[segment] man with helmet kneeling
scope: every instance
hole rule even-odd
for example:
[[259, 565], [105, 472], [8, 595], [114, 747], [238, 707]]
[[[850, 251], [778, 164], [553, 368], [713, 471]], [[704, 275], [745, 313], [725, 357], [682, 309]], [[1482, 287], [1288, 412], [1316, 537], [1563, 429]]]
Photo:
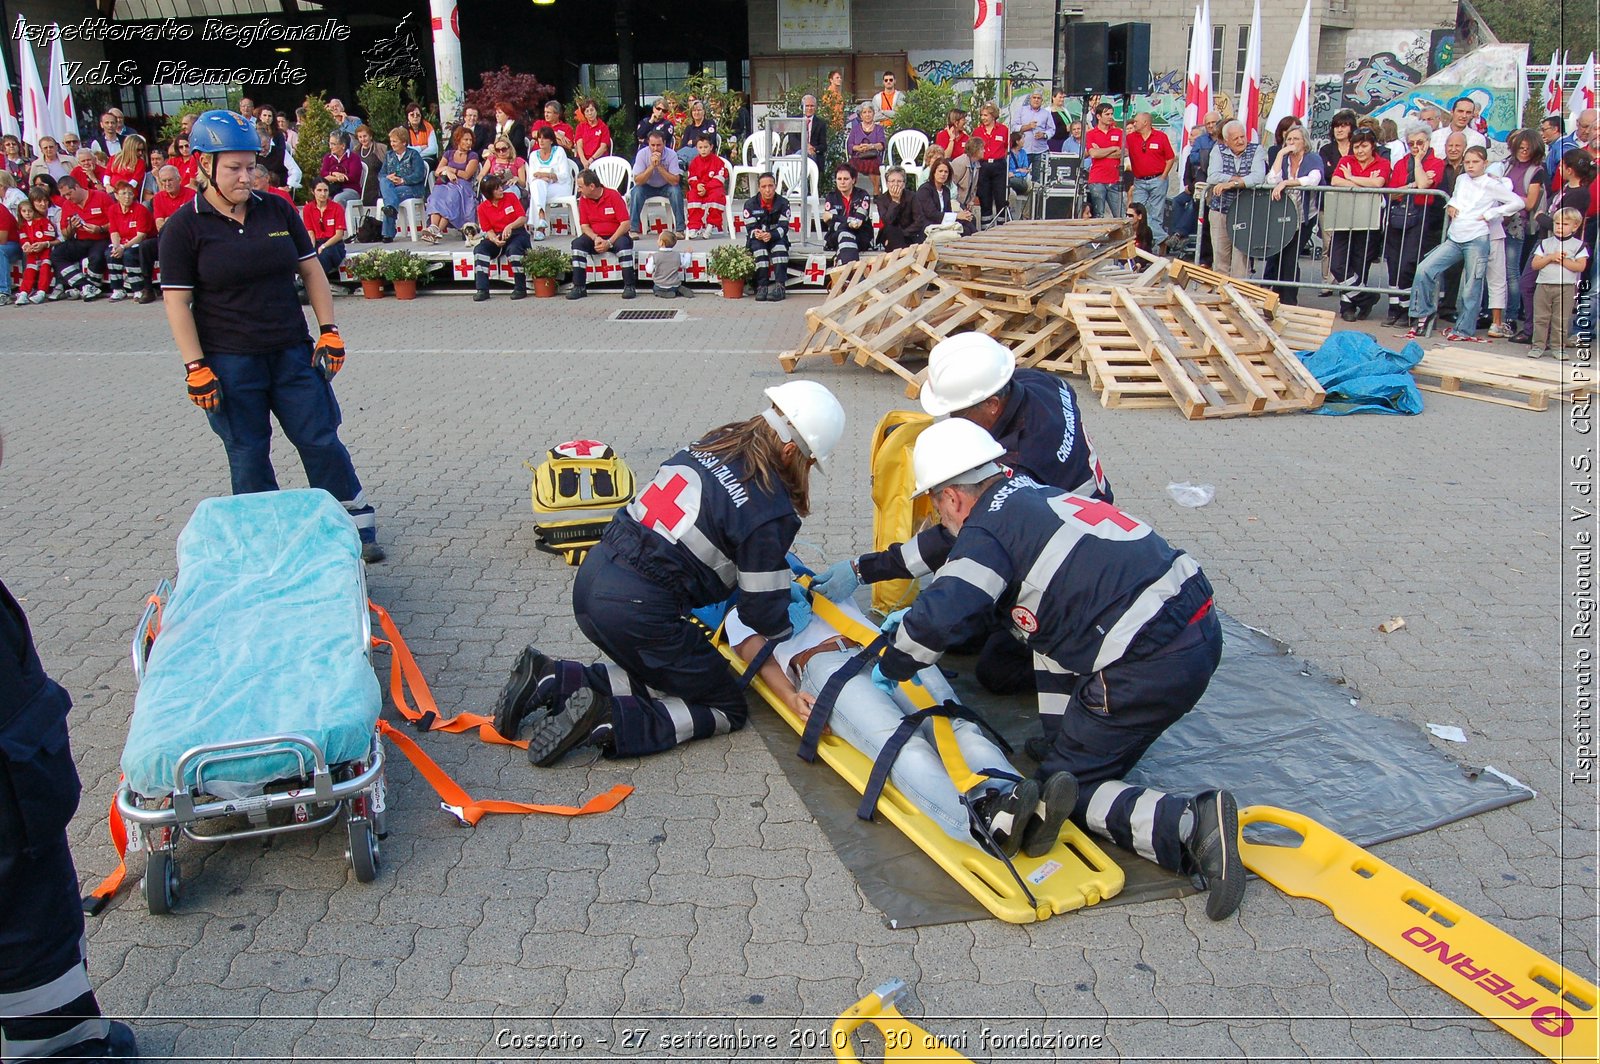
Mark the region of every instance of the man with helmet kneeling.
[[1167, 544], [1150, 527], [1101, 500], [1047, 486], [1001, 468], [1006, 448], [973, 422], [957, 418], [928, 427], [912, 450], [916, 492], [929, 495], [941, 523], [910, 541], [844, 563], [863, 581], [909, 578], [915, 558], [935, 570], [935, 578], [900, 619], [877, 670], [889, 681], [904, 681], [927, 667], [998, 612], [1031, 652], [1040, 711], [1059, 713], [1060, 721], [1040, 769], [1046, 776], [1070, 772], [1080, 787], [1072, 817], [1086, 828], [1170, 870], [1194, 875], [1210, 893], [1206, 914], [1217, 921], [1234, 912], [1243, 896], [1245, 872], [1238, 853], [1238, 819], [1235, 798], [1223, 789], [1184, 798], [1121, 781], [1157, 737], [1198, 703], [1220, 659], [1222, 640], [1209, 582], [1193, 558]]
[[[1112, 490], [1083, 422], [1074, 389], [1058, 375], [1034, 369], [1017, 369], [1011, 351], [988, 335], [971, 331], [943, 339], [930, 351], [928, 377], [918, 397], [928, 414], [968, 420], [989, 432], [1004, 448], [1001, 464], [1042, 484], [1109, 502], [1114, 501]], [[998, 618], [976, 637], [984, 639], [973, 675], [986, 690], [998, 694], [1012, 694], [1032, 690], [1031, 658]], [[819, 589], [831, 599], [842, 597], [835, 582], [849, 579], [847, 571], [835, 566], [819, 578]], [[914, 577], [931, 571], [912, 561]], [[1047, 719], [1045, 737], [1050, 738], [1052, 721]]]
[[532, 724], [527, 755], [534, 764], [547, 768], [579, 746], [597, 746], [607, 758], [642, 756], [743, 727], [748, 712], [743, 689], [690, 614], [690, 610], [727, 601], [737, 587], [742, 615], [750, 629], [769, 640], [781, 640], [793, 633], [789, 617], [791, 574], [786, 558], [808, 509], [811, 466], [824, 467], [843, 434], [845, 415], [834, 395], [815, 381], [791, 381], [765, 391], [769, 406], [753, 417], [716, 428], [669, 459], [634, 501], [618, 512], [578, 570], [572, 605], [579, 628], [614, 664], [554, 660], [530, 645], [520, 656], [495, 710], [495, 727], [504, 737], [514, 737], [525, 720]]

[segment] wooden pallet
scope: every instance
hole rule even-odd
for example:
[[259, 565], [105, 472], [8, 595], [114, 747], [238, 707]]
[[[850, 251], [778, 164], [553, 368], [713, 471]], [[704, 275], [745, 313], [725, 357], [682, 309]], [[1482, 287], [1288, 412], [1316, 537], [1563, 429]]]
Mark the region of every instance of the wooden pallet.
[[1454, 348], [1438, 348], [1427, 352], [1412, 372], [1422, 390], [1460, 396], [1537, 412], [1547, 409], [1551, 399], [1573, 401], [1589, 397], [1593, 393], [1592, 374], [1581, 364], [1529, 359]]
[[1089, 380], [1107, 408], [1163, 408], [1175, 404], [1188, 419], [1231, 417], [1314, 409], [1324, 401], [1323, 389], [1271, 328], [1259, 310], [1240, 293], [1230, 288], [1219, 294], [1190, 295], [1178, 287], [1163, 289], [1119, 289], [1109, 292], [1076, 293], [1065, 298], [1064, 307], [1075, 323]]
[[1289, 348], [1295, 351], [1317, 351], [1333, 332], [1336, 316], [1334, 312], [1280, 303], [1272, 315], [1272, 326]]

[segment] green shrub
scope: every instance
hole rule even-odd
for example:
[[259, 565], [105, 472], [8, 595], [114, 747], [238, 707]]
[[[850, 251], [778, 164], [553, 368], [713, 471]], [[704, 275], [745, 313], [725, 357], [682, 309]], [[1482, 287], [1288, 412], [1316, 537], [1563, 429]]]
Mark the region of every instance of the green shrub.
[[747, 249], [737, 244], [727, 243], [718, 246], [711, 251], [708, 261], [708, 267], [711, 273], [720, 279], [734, 281], [747, 281], [754, 275], [756, 266], [754, 258]]
[[[360, 114], [364, 114], [366, 123], [373, 131], [376, 140], [383, 141], [391, 129], [405, 125], [405, 104], [410, 101], [419, 101], [423, 99], [416, 83], [389, 77], [381, 77], [366, 81], [356, 91]], [[437, 129], [437, 118], [432, 119]]]
[[554, 247], [544, 246], [537, 246], [530, 249], [524, 256], [524, 265], [526, 273], [531, 277], [558, 279], [569, 273], [571, 263], [569, 253]]
[[350, 273], [356, 280], [384, 280], [384, 256], [388, 253], [379, 249], [372, 249], [351, 257], [345, 262]]
[[302, 190], [309, 194], [311, 188], [320, 175], [322, 157], [328, 153], [328, 140], [330, 135], [338, 126], [328, 109], [321, 93], [305, 97], [305, 116], [299, 123], [294, 159], [302, 174]]
[[425, 280], [431, 271], [432, 263], [408, 250], [397, 249], [382, 252], [381, 269], [383, 279], [388, 281]]

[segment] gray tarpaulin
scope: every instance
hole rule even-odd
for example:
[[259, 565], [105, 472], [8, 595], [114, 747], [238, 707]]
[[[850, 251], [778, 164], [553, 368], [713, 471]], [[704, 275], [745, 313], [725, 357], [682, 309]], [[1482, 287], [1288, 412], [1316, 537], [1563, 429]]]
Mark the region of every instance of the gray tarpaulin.
[[[1409, 835], [1531, 797], [1532, 792], [1477, 766], [1465, 767], [1435, 747], [1415, 724], [1372, 716], [1355, 705], [1352, 690], [1291, 655], [1281, 643], [1222, 614], [1225, 648], [1222, 662], [1200, 704], [1152, 746], [1128, 780], [1180, 794], [1221, 786], [1236, 792], [1241, 806], [1265, 804], [1297, 810], [1363, 846]], [[916, 926], [986, 918], [989, 914], [896, 829], [882, 819], [869, 823], [855, 817], [859, 795], [824, 763], [807, 764], [794, 755], [799, 737], [764, 706], [753, 713], [752, 725], [767, 743], [826, 835], [873, 904], [886, 914], [891, 926]], [[959, 674], [953, 682], [967, 704], [981, 711], [1016, 747], [1039, 727], [1031, 698], [1000, 698], [981, 692], [970, 680], [972, 659], [952, 656], [943, 665]], [[1104, 904], [1179, 896], [1193, 891], [1188, 881], [1096, 839], [1128, 874], [1124, 892]], [[1019, 767], [1028, 772], [1035, 766], [1019, 753]]]

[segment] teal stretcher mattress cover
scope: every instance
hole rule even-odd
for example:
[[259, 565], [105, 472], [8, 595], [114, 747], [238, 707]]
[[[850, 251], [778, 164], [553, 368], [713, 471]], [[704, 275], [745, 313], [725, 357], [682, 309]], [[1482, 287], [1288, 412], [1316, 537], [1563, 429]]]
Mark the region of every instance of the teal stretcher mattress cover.
[[[303, 735], [321, 745], [329, 765], [365, 758], [383, 698], [365, 647], [367, 612], [358, 532], [341, 505], [323, 490], [310, 488], [203, 500], [178, 539], [178, 575], [138, 691], [121, 767], [134, 793], [151, 798], [173, 792], [178, 759], [196, 745], [292, 733]], [[210, 767], [202, 791], [228, 799], [259, 793], [267, 783], [299, 773], [299, 760], [284, 752], [268, 752]], [[197, 786], [193, 762], [185, 769], [185, 787]]]

